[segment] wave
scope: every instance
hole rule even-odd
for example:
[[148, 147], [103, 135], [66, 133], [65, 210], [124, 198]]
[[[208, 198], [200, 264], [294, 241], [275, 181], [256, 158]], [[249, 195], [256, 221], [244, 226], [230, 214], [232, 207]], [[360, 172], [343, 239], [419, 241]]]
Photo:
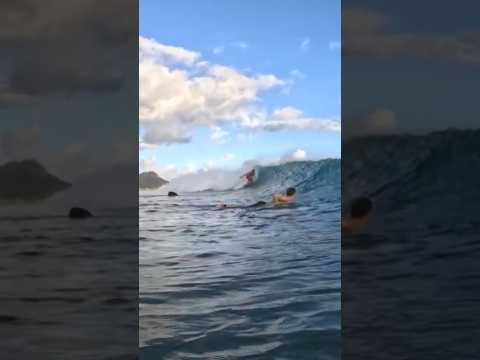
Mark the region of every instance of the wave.
[[414, 210], [423, 216], [424, 214], [445, 216], [445, 210], [453, 215], [457, 213], [465, 214], [468, 210], [476, 208], [480, 197], [477, 192], [480, 185], [480, 130], [449, 130], [425, 135], [395, 135], [360, 138], [351, 141], [343, 147], [342, 202], [346, 203], [355, 196], [370, 196], [384, 214]]
[[296, 187], [298, 191], [303, 193], [315, 190], [322, 186], [339, 184], [340, 180], [340, 159], [324, 159], [316, 161], [303, 161], [291, 162], [280, 165], [268, 166], [258, 168], [258, 179], [249, 187], [253, 189], [260, 189], [269, 192], [284, 190], [288, 187]]
[[324, 159], [316, 161], [299, 161], [286, 163], [278, 165], [262, 166], [255, 166], [256, 174], [255, 181], [251, 184], [246, 184], [245, 180], [240, 177], [243, 171], [228, 171], [216, 169], [183, 176], [173, 180], [168, 184], [159, 189], [160, 193], [167, 193], [168, 191], [185, 192], [220, 191], [255, 191], [261, 193], [265, 192], [282, 191], [291, 186], [296, 187], [299, 192], [308, 192], [313, 191], [321, 186], [330, 185], [339, 185], [340, 181], [340, 159]]

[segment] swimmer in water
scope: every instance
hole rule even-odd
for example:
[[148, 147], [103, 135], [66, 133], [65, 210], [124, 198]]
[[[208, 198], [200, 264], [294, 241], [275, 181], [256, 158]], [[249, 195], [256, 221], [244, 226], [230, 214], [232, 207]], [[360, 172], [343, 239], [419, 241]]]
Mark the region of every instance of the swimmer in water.
[[277, 203], [288, 203], [292, 201], [294, 197], [296, 192], [295, 188], [291, 187], [286, 190], [286, 194], [285, 195], [281, 194], [273, 194], [272, 197], [272, 202]]
[[[289, 188], [288, 188], [285, 195], [281, 194], [273, 194], [272, 197], [272, 202], [275, 203], [288, 203], [292, 201], [294, 197], [296, 192], [295, 188], [291, 187]], [[223, 203], [216, 205], [216, 207], [221, 209], [234, 208], [252, 208], [259, 207], [267, 205], [268, 204], [264, 201], [259, 201], [251, 205], [245, 206], [235, 205], [231, 205]]]
[[222, 209], [231, 208], [239, 208], [242, 206], [236, 205], [231, 205], [223, 203], [219, 204], [215, 207]]
[[216, 207], [221, 209], [234, 208], [249, 208], [263, 206], [267, 204], [265, 201], [259, 201], [256, 203], [251, 205], [245, 206], [235, 205], [231, 205], [223, 203], [217, 205]]
[[349, 217], [342, 220], [342, 232], [349, 234], [355, 233], [359, 231], [368, 223], [371, 211], [373, 207], [372, 201], [366, 197], [360, 197], [353, 200], [351, 205]]

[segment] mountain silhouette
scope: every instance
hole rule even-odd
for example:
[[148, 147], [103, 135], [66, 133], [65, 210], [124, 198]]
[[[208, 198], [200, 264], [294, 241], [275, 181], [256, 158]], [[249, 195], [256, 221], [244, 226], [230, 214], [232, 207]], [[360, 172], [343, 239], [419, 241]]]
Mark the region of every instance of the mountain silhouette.
[[161, 178], [158, 174], [153, 171], [148, 171], [150, 172], [144, 172], [139, 175], [139, 185], [140, 189], [155, 189], [160, 187], [168, 183], [169, 182]]
[[25, 200], [29, 201], [46, 199], [55, 193], [64, 190], [72, 185], [58, 178], [51, 174], [36, 160], [24, 160], [22, 161], [12, 161], [0, 166], [0, 200]]

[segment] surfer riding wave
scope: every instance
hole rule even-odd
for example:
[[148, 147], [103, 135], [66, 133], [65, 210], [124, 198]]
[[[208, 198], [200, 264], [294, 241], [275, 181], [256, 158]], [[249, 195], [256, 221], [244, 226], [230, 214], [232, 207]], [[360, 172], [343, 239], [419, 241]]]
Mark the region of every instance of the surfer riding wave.
[[251, 184], [254, 180], [256, 172], [255, 169], [253, 169], [239, 177], [241, 178], [245, 178], [246, 179], [248, 184]]

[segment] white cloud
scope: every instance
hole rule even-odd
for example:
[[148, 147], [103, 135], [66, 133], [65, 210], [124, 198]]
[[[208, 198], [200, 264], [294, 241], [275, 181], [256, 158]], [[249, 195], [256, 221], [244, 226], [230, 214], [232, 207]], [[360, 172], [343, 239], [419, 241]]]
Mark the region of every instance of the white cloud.
[[139, 141], [139, 147], [140, 151], [141, 151], [149, 149], [155, 149], [157, 146], [153, 144], [145, 143], [141, 138]]
[[305, 150], [301, 149], [297, 149], [293, 151], [289, 153], [288, 153], [282, 157], [281, 158], [279, 162], [282, 163], [294, 161], [299, 161], [306, 160], [307, 158], [307, 154]]
[[306, 158], [306, 154], [305, 150], [302, 149], [298, 149], [294, 151], [292, 155], [292, 158], [296, 160], [304, 160]]
[[210, 138], [213, 141], [219, 144], [222, 144], [226, 142], [229, 136], [229, 132], [228, 132], [217, 126], [213, 126], [212, 128], [212, 132]]
[[180, 176], [194, 173], [199, 170], [198, 166], [192, 163], [190, 163], [184, 166], [178, 166], [174, 164], [159, 165], [155, 157], [140, 159], [139, 164], [139, 172], [153, 171], [157, 173], [161, 177], [166, 180], [170, 181], [175, 178]]
[[146, 159], [140, 159], [139, 162], [139, 170], [140, 172], [153, 171], [155, 170], [156, 164], [155, 158], [148, 158]]
[[200, 58], [200, 54], [183, 48], [165, 45], [159, 43], [153, 39], [149, 39], [141, 36], [139, 38], [139, 56], [140, 62], [144, 61], [147, 59], [155, 60], [164, 64], [177, 64], [179, 63], [187, 65], [192, 65]]
[[141, 144], [142, 144], [144, 148], [152, 148], [160, 144], [167, 144], [165, 145], [187, 143], [191, 141], [190, 129], [180, 123], [174, 123], [173, 121], [171, 125], [165, 125], [152, 123], [144, 125], [145, 133], [143, 136]]
[[229, 161], [234, 159], [236, 158], [235, 154], [229, 153], [228, 153], [224, 155], [224, 160], [225, 160]]
[[309, 49], [311, 41], [311, 39], [307, 37], [308, 38], [304, 38], [301, 42], [300, 45], [300, 49], [304, 51], [307, 51]]
[[332, 119], [327, 119], [308, 117], [304, 116], [302, 111], [293, 107], [283, 107], [285, 108], [278, 109], [273, 112], [270, 117], [266, 117], [265, 113], [260, 113], [253, 117], [244, 117], [242, 125], [251, 129], [259, 129], [269, 131], [274, 131], [288, 128], [295, 129], [305, 129], [326, 130], [338, 132], [342, 129], [339, 121]]
[[[248, 76], [231, 67], [213, 64], [205, 64], [199, 71], [198, 64], [199, 56], [184, 49], [179, 49], [163, 45], [151, 40], [141, 38], [140, 52], [139, 77], [140, 87], [139, 94], [140, 110], [140, 121], [145, 130], [145, 134], [142, 140], [146, 143], [155, 144], [181, 143], [190, 141], [190, 130], [196, 126], [210, 126], [229, 121], [238, 121], [241, 115], [257, 102], [260, 93], [282, 85], [283, 81], [270, 74], [264, 75]], [[179, 65], [188, 65], [200, 72], [193, 75]]]
[[[191, 140], [192, 130], [197, 127], [208, 127], [213, 129], [211, 139], [218, 142], [225, 141], [228, 133], [220, 127], [222, 124], [234, 122], [247, 129], [272, 131], [288, 127], [300, 129], [309, 128], [338, 131], [339, 123], [333, 120], [306, 117], [298, 110], [294, 115], [286, 116], [290, 107], [276, 110], [270, 115], [261, 108], [260, 95], [277, 87], [288, 88], [292, 80], [282, 80], [271, 74], [246, 74], [234, 68], [202, 61], [201, 54], [185, 49], [161, 44], [152, 39], [140, 38], [139, 89], [139, 114], [143, 135], [141, 139], [142, 149], [150, 145], [185, 143]], [[292, 77], [300, 78], [304, 75], [298, 70], [292, 70]]]

